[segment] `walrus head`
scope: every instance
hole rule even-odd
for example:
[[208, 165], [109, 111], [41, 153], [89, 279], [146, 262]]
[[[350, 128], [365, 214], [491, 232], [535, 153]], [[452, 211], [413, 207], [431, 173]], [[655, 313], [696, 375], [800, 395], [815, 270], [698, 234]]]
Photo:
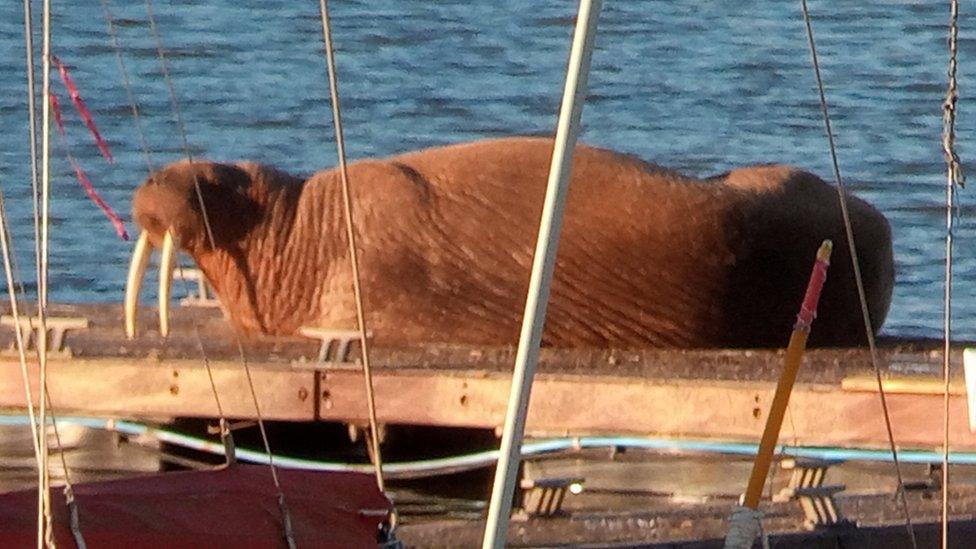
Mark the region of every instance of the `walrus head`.
[[133, 201], [133, 218], [145, 231], [153, 246], [161, 246], [168, 234], [190, 253], [207, 250], [239, 240], [259, 217], [260, 207], [252, 194], [252, 178], [247, 171], [236, 165], [202, 161], [184, 161], [169, 166], [155, 173], [136, 191]]
[[264, 194], [244, 166], [202, 161], [185, 161], [172, 164], [154, 173], [136, 191], [133, 201], [133, 219], [144, 229], [137, 242], [130, 266], [125, 299], [125, 321], [127, 336], [135, 337], [135, 316], [139, 293], [153, 247], [161, 250], [159, 300], [161, 333], [168, 334], [168, 306], [177, 249], [181, 249], [198, 258], [218, 248], [228, 248], [246, 236], [261, 217], [262, 206], [259, 200]]

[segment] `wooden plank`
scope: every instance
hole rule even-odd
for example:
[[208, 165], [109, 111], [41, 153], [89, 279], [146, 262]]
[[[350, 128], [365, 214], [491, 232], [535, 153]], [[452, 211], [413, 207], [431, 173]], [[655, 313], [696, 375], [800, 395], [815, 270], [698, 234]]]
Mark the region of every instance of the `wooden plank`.
[[[527, 428], [534, 435], [574, 435], [616, 433], [756, 442], [761, 433], [774, 389], [774, 383], [664, 381], [647, 379], [541, 375], [534, 386]], [[380, 422], [496, 428], [503, 420], [510, 379], [503, 375], [483, 373], [476, 375], [436, 375], [420, 370], [398, 371], [395, 376], [384, 372], [374, 377]], [[887, 448], [887, 438], [878, 396], [874, 393], [841, 391], [836, 385], [798, 385], [791, 400], [790, 413], [792, 420], [783, 428], [782, 439], [804, 445], [826, 445]], [[935, 449], [941, 446], [941, 395], [891, 394], [888, 399], [897, 443], [904, 448]], [[329, 371], [322, 381], [323, 403], [321, 410], [323, 419], [359, 423], [366, 422], [362, 380], [356, 371]], [[954, 395], [949, 402], [954, 419], [950, 435], [954, 449], [976, 451], [976, 436], [966, 427], [966, 402], [964, 396]]]
[[[538, 435], [581, 435], [614, 433], [756, 442], [761, 431], [774, 387], [773, 382], [647, 378], [635, 376], [542, 373], [535, 385], [528, 423], [529, 432]], [[175, 417], [215, 417], [217, 412], [206, 371], [199, 360], [169, 359], [160, 360], [113, 358], [91, 359], [51, 359], [49, 380], [56, 412], [124, 417], [166, 418]], [[502, 423], [510, 380], [506, 372], [455, 368], [380, 368], [374, 376], [380, 420], [386, 423], [495, 428]], [[357, 368], [332, 370], [321, 373], [284, 364], [253, 363], [251, 369], [264, 418], [279, 420], [366, 423], [363, 380]], [[868, 390], [844, 391], [841, 384], [799, 383], [791, 402], [792, 421], [785, 425], [781, 439], [801, 444], [886, 448], [887, 440], [877, 394]], [[904, 448], [937, 449], [941, 443], [941, 394], [890, 393], [889, 402], [898, 444]], [[243, 369], [237, 361], [212, 361], [213, 374], [227, 416], [252, 419], [256, 416]], [[0, 360], [0, 408], [22, 408], [24, 395], [18, 363], [5, 357]], [[954, 420], [950, 436], [955, 450], [976, 451], [976, 436], [967, 429], [965, 396], [954, 390], [950, 404]]]
[[[942, 379], [901, 376], [882, 378], [882, 385], [886, 394], [915, 394], [942, 395], [945, 387]], [[873, 373], [846, 377], [841, 381], [841, 388], [850, 391], [877, 392], [877, 380]], [[951, 395], [966, 396], [966, 387], [963, 379], [950, 381], [949, 391]]]
[[[49, 360], [48, 384], [53, 407], [58, 414], [78, 413], [113, 416], [154, 418], [189, 417], [217, 417], [217, 409], [209, 379], [201, 361], [175, 360], [153, 362], [119, 359]], [[264, 418], [279, 420], [311, 421], [315, 419], [315, 375], [311, 372], [279, 367], [275, 369], [252, 364], [251, 372]], [[213, 361], [210, 366], [226, 417], [255, 418], [254, 405], [242, 365], [234, 362]], [[3, 359], [0, 363], [0, 407], [23, 408], [25, 398], [19, 364]], [[35, 400], [39, 394], [36, 385], [38, 377], [36, 367], [30, 366]]]

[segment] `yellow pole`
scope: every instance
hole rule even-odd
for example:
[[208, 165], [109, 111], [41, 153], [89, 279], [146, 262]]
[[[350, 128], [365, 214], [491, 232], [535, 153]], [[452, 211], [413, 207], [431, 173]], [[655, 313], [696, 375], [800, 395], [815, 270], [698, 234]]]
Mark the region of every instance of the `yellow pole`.
[[819, 248], [815, 265], [807, 289], [804, 300], [790, 339], [785, 358], [784, 369], [779, 380], [742, 505], [752, 509], [757, 509], [773, 456], [791, 393], [805, 350], [811, 324], [815, 316], [820, 294], [824, 283], [832, 247], [831, 240], [825, 240]]

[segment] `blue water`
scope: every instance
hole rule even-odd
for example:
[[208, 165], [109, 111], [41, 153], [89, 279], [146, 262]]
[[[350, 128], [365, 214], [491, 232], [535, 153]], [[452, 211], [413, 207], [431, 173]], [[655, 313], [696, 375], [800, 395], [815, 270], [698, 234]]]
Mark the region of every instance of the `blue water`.
[[[830, 165], [798, 2], [609, 2], [604, 7], [584, 114], [583, 141], [631, 153], [700, 176], [751, 163], [785, 161], [830, 177]], [[349, 154], [357, 158], [498, 135], [550, 133], [554, 124], [576, 4], [568, 1], [498, 2], [377, 0], [332, 2]], [[817, 2], [812, 9], [842, 169], [849, 186], [883, 210], [893, 225], [898, 281], [886, 333], [936, 337], [941, 330], [945, 175], [940, 146], [941, 106], [946, 80], [947, 6], [886, 1]], [[226, 0], [160, 2], [154, 5], [193, 153], [216, 160], [253, 159], [307, 174], [335, 163], [317, 2]], [[54, 75], [55, 90], [62, 94], [71, 149], [109, 202], [128, 218], [130, 191], [146, 177], [146, 166], [99, 3], [54, 1], [54, 52], [66, 61], [118, 160], [113, 166], [101, 159]], [[51, 292], [54, 300], [120, 301], [130, 248], [86, 199], [55, 140]], [[22, 5], [10, 0], [0, 4], [0, 172], [24, 281], [31, 282], [33, 269], [29, 192]], [[113, 1], [111, 5], [156, 165], [179, 159], [184, 154], [142, 3]], [[976, 339], [976, 202], [971, 189], [962, 192], [956, 240], [955, 332], [959, 338]], [[959, 152], [965, 163], [975, 154], [972, 91], [976, 85], [976, 19], [961, 19]]]

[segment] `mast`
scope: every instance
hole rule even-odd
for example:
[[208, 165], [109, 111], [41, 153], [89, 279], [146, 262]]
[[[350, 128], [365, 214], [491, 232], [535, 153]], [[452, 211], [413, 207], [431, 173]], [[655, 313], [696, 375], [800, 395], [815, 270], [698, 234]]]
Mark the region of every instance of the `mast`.
[[536, 367], [545, 318], [572, 164], [572, 156], [576, 144], [582, 107], [585, 98], [590, 62], [602, 0], [581, 0], [579, 7], [560, 110], [544, 205], [539, 230], [503, 433], [483, 542], [483, 549], [503, 547], [507, 535], [510, 511], [521, 454], [521, 447], [533, 379]]

